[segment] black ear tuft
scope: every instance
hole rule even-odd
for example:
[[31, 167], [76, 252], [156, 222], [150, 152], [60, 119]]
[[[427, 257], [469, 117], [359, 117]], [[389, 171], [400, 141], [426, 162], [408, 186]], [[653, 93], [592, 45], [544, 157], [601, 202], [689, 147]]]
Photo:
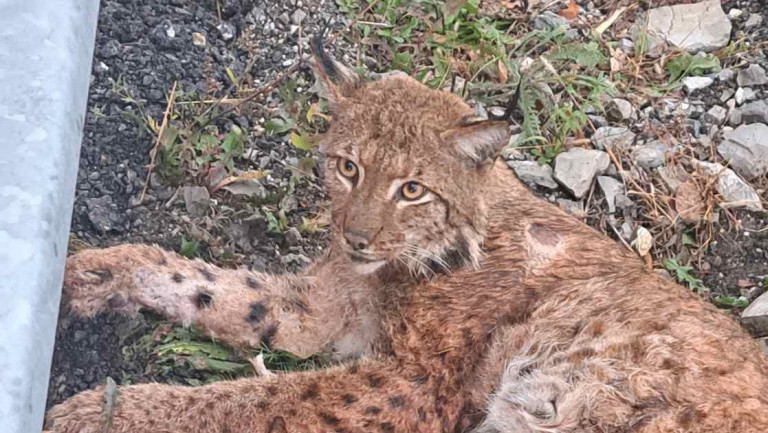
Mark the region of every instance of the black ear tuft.
[[311, 50], [316, 59], [318, 68], [332, 83], [339, 79], [339, 71], [335, 61], [329, 56], [324, 47], [324, 39], [328, 26], [327, 22], [323, 29], [315, 35], [310, 41]]
[[361, 82], [360, 78], [351, 70], [331, 57], [324, 48], [324, 37], [325, 29], [314, 36], [310, 42], [315, 61], [313, 65], [315, 71], [316, 81], [315, 87], [320, 96], [332, 103], [339, 101], [352, 92]]

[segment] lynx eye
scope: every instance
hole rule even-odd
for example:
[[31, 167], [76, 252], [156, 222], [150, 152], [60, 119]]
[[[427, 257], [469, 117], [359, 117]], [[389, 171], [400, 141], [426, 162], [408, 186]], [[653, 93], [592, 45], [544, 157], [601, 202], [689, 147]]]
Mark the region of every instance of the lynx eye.
[[357, 165], [349, 159], [341, 159], [340, 163], [338, 167], [340, 174], [348, 179], [353, 180], [358, 176], [359, 172]]
[[401, 190], [401, 194], [404, 199], [410, 201], [414, 201], [424, 197], [428, 190], [422, 185], [416, 182], [408, 182], [403, 185]]

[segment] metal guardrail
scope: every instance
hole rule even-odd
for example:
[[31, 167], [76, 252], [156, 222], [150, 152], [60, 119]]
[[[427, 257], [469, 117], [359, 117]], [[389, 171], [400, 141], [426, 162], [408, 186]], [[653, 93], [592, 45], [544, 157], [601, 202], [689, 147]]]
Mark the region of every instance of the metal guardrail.
[[40, 433], [42, 426], [72, 210], [99, 4], [97, 0], [0, 0], [0, 433]]

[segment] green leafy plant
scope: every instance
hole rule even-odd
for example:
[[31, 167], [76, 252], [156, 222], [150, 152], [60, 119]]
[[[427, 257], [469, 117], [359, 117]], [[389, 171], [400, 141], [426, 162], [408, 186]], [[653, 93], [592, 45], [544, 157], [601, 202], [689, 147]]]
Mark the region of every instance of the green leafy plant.
[[181, 242], [181, 246], [179, 252], [179, 254], [187, 258], [192, 259], [197, 257], [199, 249], [200, 244], [198, 240], [194, 239], [188, 240], [186, 238], [182, 238]]
[[570, 61], [586, 68], [593, 68], [606, 62], [606, 58], [601, 51], [598, 43], [593, 41], [588, 43], [572, 43], [561, 46], [557, 48], [551, 53], [547, 57], [552, 60], [557, 61]]
[[687, 76], [699, 76], [707, 73], [716, 72], [721, 69], [720, 60], [712, 54], [700, 55], [692, 55], [688, 53], [684, 53], [676, 57], [665, 64], [665, 70], [669, 76], [670, 82], [675, 82]]
[[287, 228], [287, 220], [284, 209], [280, 209], [277, 213], [277, 215], [265, 207], [261, 209], [263, 213], [267, 222], [267, 230], [273, 233], [280, 234], [284, 233]]
[[694, 269], [692, 267], [680, 265], [675, 259], [671, 258], [665, 260], [663, 263], [664, 268], [669, 271], [674, 273], [676, 280], [681, 283], [686, 285], [691, 290], [699, 289], [704, 287], [702, 281], [689, 273]]
[[716, 306], [723, 308], [745, 308], [749, 305], [749, 301], [742, 298], [738, 298], [730, 296], [716, 296], [713, 300]]

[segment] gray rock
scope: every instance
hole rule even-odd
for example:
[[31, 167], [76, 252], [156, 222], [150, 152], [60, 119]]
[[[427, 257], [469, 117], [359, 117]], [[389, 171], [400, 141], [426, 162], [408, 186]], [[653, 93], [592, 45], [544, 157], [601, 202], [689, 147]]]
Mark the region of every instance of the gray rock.
[[89, 198], [84, 201], [88, 210], [87, 215], [89, 220], [98, 231], [103, 234], [113, 230], [117, 231], [121, 231], [121, 228], [119, 224], [119, 218], [115, 212], [112, 209], [113, 202], [111, 197], [107, 195], [97, 198]]
[[583, 203], [579, 201], [574, 201], [562, 198], [558, 198], [556, 201], [559, 207], [569, 214], [573, 216], [578, 218], [582, 218], [586, 216]]
[[616, 148], [620, 150], [627, 150], [633, 143], [635, 138], [635, 134], [625, 127], [612, 127], [607, 126], [597, 129], [591, 138], [592, 143], [599, 149], [603, 150], [607, 148]]
[[750, 29], [750, 28], [759, 26], [762, 22], [763, 21], [762, 16], [758, 13], [751, 13], [748, 18], [744, 25], [746, 29]]
[[768, 84], [768, 76], [766, 76], [766, 71], [762, 67], [755, 63], [752, 63], [748, 68], [739, 71], [737, 78], [737, 84], [742, 87], [760, 85]]
[[606, 114], [609, 119], [617, 122], [629, 120], [632, 116], [634, 112], [633, 106], [628, 100], [617, 98], [613, 98], [608, 104], [606, 110]]
[[714, 83], [714, 79], [710, 77], [699, 77], [693, 76], [691, 77], [686, 77], [681, 81], [686, 91], [686, 92], [690, 93], [697, 90], [703, 89], [708, 87]]
[[612, 177], [606, 176], [599, 176], [597, 179], [599, 185], [606, 199], [609, 213], [615, 213], [616, 209], [616, 197], [620, 194], [624, 194], [624, 185], [620, 182]]
[[744, 90], [743, 91], [744, 100], [747, 102], [757, 99], [757, 95], [753, 88], [747, 87], [743, 87], [745, 88], [740, 88]]
[[720, 71], [717, 76], [718, 80], [724, 82], [730, 81], [734, 78], [735, 74], [733, 70], [729, 68], [725, 68]]
[[302, 10], [303, 9], [299, 9], [295, 10], [291, 17], [293, 24], [298, 25], [302, 23], [307, 16], [307, 13]]
[[748, 180], [756, 178], [768, 172], [768, 126], [760, 122], [747, 125], [743, 125], [733, 130], [724, 133], [724, 141], [717, 148], [719, 153], [736, 172]]
[[725, 88], [722, 92], [719, 99], [721, 103], [725, 103], [735, 95], [735, 90], [734, 90], [730, 88]]
[[201, 217], [206, 214], [210, 203], [210, 197], [207, 187], [188, 186], [183, 188], [182, 192], [185, 202], [187, 213], [194, 218]]
[[554, 178], [568, 190], [575, 198], [580, 199], [589, 190], [596, 175], [603, 174], [610, 164], [610, 160], [608, 156], [605, 152], [589, 149], [573, 148], [556, 156], [555, 163]]
[[726, 168], [719, 164], [698, 161], [696, 165], [700, 168], [702, 172], [711, 176], [717, 176], [716, 188], [718, 192], [723, 198], [724, 202], [719, 204], [723, 208], [732, 208], [745, 207], [751, 210], [762, 211], [763, 209], [760, 198], [756, 191], [739, 177], [733, 170]]
[[742, 312], [742, 317], [748, 317], [768, 315], [768, 292], [761, 295], [756, 299]]
[[558, 187], [557, 183], [553, 180], [553, 169], [548, 165], [541, 165], [534, 161], [508, 161], [507, 163], [511, 169], [512, 168], [519, 179], [526, 183], [539, 185], [550, 189], [554, 189]]
[[228, 41], [232, 40], [235, 36], [236, 32], [235, 27], [231, 24], [227, 22], [223, 22], [216, 27], [224, 41]]
[[253, 179], [244, 179], [231, 183], [221, 188], [235, 195], [243, 196], [251, 198], [260, 198], [262, 199], [266, 197], [266, 190], [259, 180]]
[[633, 149], [631, 156], [633, 161], [639, 166], [649, 170], [663, 165], [665, 156], [667, 149], [666, 145], [658, 141], [653, 141], [653, 142], [638, 146]]
[[592, 124], [595, 128], [600, 128], [607, 125], [607, 121], [605, 117], [599, 115], [593, 114], [587, 114], [587, 117]]
[[740, 108], [743, 123], [768, 123], [768, 103], [764, 99], [759, 101], [751, 102], [746, 104]]
[[721, 125], [726, 119], [729, 111], [725, 108], [720, 106], [714, 106], [702, 116], [702, 119], [706, 122], [717, 125]]
[[297, 245], [302, 240], [302, 236], [300, 232], [295, 228], [294, 227], [290, 227], [286, 232], [285, 236], [286, 240], [286, 242], [290, 245]]
[[565, 18], [558, 15], [553, 12], [549, 11], [545, 11], [533, 18], [532, 24], [533, 28], [537, 30], [547, 31], [562, 26], [569, 27], [568, 22]]
[[734, 127], [740, 125], [742, 122], [742, 115], [741, 110], [737, 108], [737, 109], [732, 109], [729, 118], [729, 122], [728, 120], [729, 125], [734, 126]]
[[723, 11], [719, 0], [708, 0], [700, 3], [667, 6], [649, 10], [647, 27], [649, 35], [655, 35], [672, 45], [686, 50], [690, 52], [705, 51], [711, 51], [723, 47], [729, 42], [732, 25], [729, 19]]

